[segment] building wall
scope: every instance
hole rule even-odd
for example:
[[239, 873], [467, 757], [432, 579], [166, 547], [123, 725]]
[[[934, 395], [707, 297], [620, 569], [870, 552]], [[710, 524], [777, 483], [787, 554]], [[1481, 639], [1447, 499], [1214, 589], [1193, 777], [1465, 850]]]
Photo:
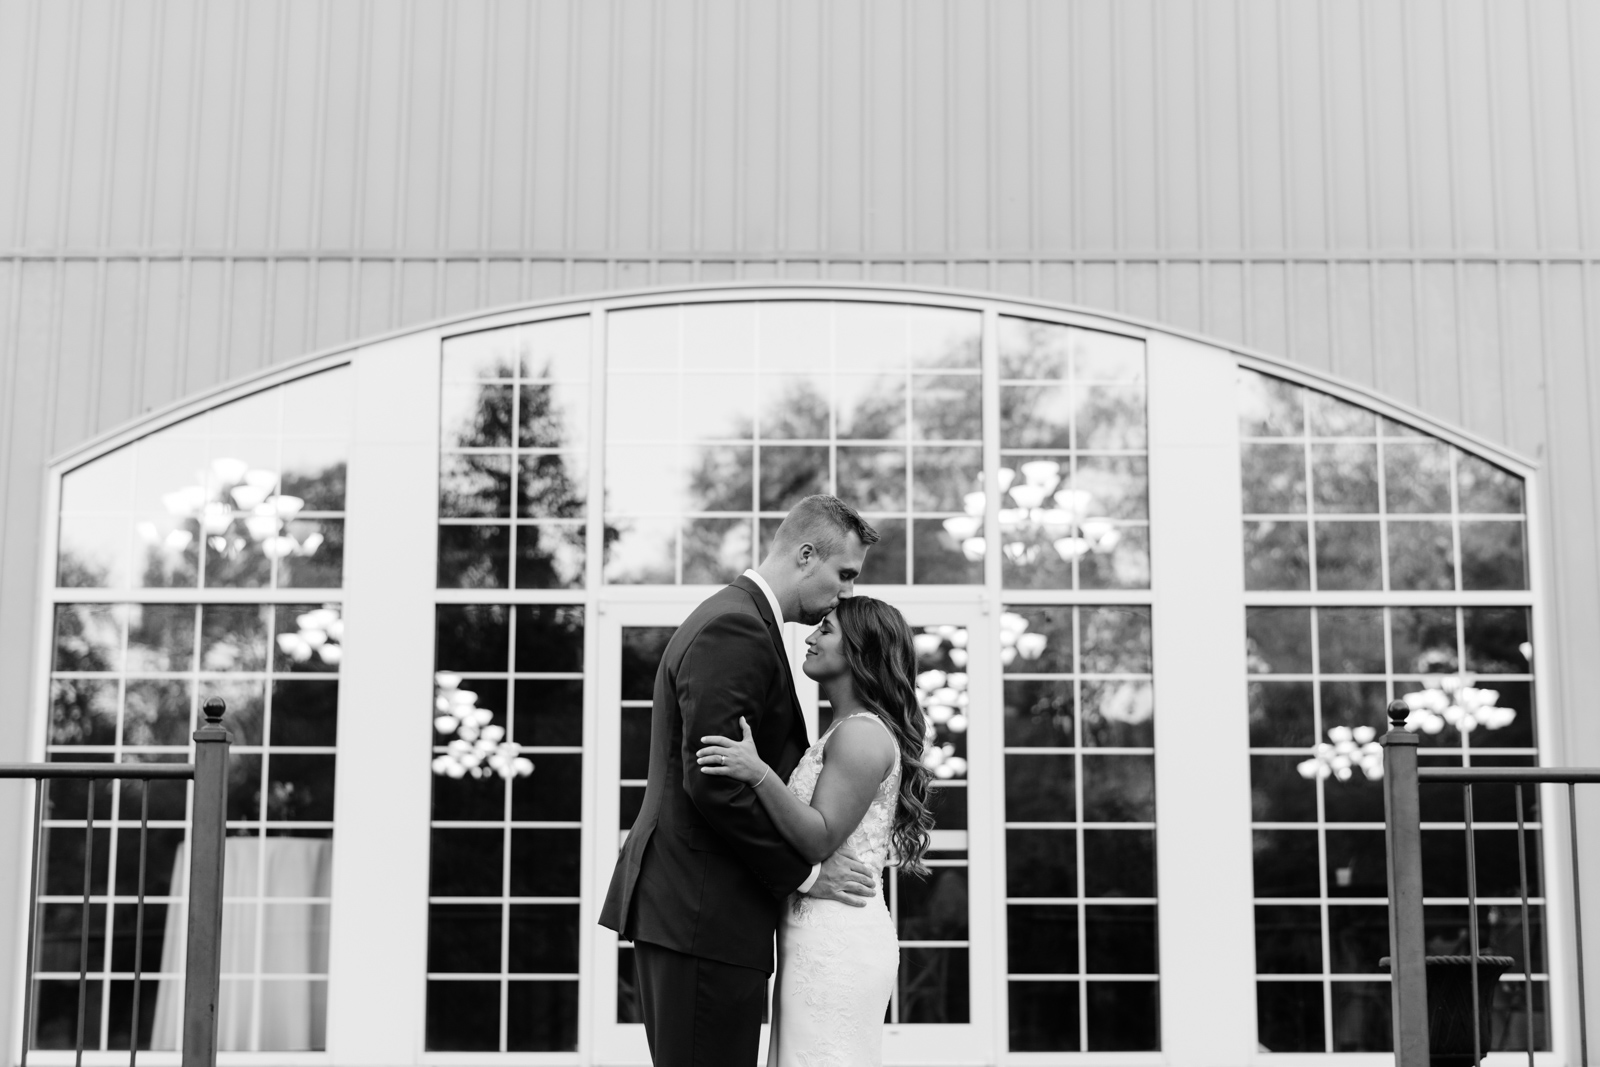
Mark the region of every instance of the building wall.
[[[1546, 700], [1568, 712], [1549, 748], [1557, 762], [1600, 763], [1600, 719], [1583, 709], [1600, 684], [1600, 552], [1596, 542], [1599, 381], [1591, 381], [1600, 299], [1593, 248], [1600, 235], [1600, 81], [1579, 59], [1600, 50], [1600, 6], [1554, 0], [1287, 0], [831, 2], [824, 0], [550, 0], [542, 2], [0, 0], [0, 145], [0, 259], [0, 676], [12, 680], [0, 719], [0, 760], [26, 757], [34, 715], [25, 702], [40, 581], [42, 473], [49, 456], [182, 396], [303, 353], [453, 312], [540, 297], [690, 280], [808, 278], [892, 280], [1027, 295], [1143, 316], [1330, 370], [1539, 461], [1549, 632], [1540, 643]], [[0, 855], [23, 846], [20, 826], [0, 823]], [[0, 971], [0, 1014], [15, 1004], [10, 971]], [[15, 884], [0, 881], [0, 914], [14, 915]]]

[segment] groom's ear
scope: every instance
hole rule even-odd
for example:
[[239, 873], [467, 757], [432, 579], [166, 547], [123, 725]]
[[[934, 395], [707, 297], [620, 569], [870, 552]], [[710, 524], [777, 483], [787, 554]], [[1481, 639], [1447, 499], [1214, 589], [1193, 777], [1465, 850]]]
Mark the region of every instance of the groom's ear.
[[801, 544], [798, 549], [795, 558], [798, 565], [804, 568], [821, 557], [813, 543], [806, 542]]

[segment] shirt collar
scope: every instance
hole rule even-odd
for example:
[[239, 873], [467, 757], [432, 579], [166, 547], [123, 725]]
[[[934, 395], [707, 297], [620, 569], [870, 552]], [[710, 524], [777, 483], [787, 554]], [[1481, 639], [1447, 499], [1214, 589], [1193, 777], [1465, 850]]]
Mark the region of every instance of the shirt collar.
[[764, 578], [754, 569], [748, 569], [742, 573], [755, 583], [765, 596], [772, 610], [775, 622], [781, 630], [785, 620], [778, 600], [774, 592]]

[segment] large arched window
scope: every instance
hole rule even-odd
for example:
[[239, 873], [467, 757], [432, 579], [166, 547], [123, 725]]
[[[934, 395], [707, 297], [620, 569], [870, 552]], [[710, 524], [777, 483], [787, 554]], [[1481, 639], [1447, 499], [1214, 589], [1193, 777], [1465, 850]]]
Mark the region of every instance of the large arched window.
[[[644, 1041], [631, 998], [631, 948], [594, 923], [613, 861], [642, 798], [650, 684], [665, 639], [700, 598], [756, 561], [787, 506], [810, 491], [844, 495], [880, 530], [861, 588], [901, 606], [915, 629], [938, 820], [928, 880], [888, 877], [903, 959], [885, 1044], [889, 1063], [1075, 1062], [1112, 1051], [1133, 1057], [1379, 1050], [1387, 1039], [1371, 849], [1381, 837], [1354, 730], [1380, 723], [1384, 701], [1471, 672], [1516, 715], [1477, 735], [1457, 721], [1429, 738], [1435, 760], [1535, 760], [1525, 467], [1371, 397], [1148, 326], [1033, 304], [903, 288], [701, 288], [564, 302], [458, 320], [328, 355], [175, 411], [59, 462], [55, 585], [40, 616], [53, 639], [40, 667], [38, 702], [49, 758], [182, 759], [196, 702], [214, 691], [229, 699], [236, 741], [224, 971], [225, 1050], [425, 1064], [501, 1055], [526, 1063], [642, 1063]], [[144, 936], [162, 992], [129, 1020], [129, 889], [120, 874], [96, 888], [97, 970], [87, 1011], [108, 1051], [133, 1031], [170, 1059], [181, 887], [166, 880]], [[1458, 920], [1449, 811], [1440, 807], [1430, 918], [1442, 938]], [[46, 966], [35, 1040], [49, 1049], [78, 1010], [75, 981]], [[176, 793], [162, 810], [163, 871], [181, 854], [186, 802]], [[76, 943], [75, 903], [47, 897], [47, 932]], [[67, 885], [75, 860], [61, 834], [48, 850], [52, 885]], [[84, 798], [60, 792], [50, 828], [82, 826]], [[1355, 739], [1354, 778], [1317, 777], [1345, 753], [1313, 748]], [[1518, 1034], [1515, 983], [1499, 996], [1496, 1025]], [[813, 735], [831, 714], [800, 678]]]

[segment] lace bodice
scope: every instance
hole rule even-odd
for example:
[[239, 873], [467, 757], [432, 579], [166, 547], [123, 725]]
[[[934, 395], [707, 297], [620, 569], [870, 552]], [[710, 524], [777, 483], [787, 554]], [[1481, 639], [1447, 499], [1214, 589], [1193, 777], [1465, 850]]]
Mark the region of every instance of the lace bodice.
[[[889, 772], [880, 784], [866, 813], [842, 846], [851, 850], [865, 862], [881, 870], [891, 859], [891, 834], [898, 797], [900, 766], [898, 757]], [[823, 766], [824, 751], [831, 736], [843, 722], [859, 717], [870, 718], [888, 732], [888, 726], [872, 712], [861, 712], [836, 721], [804, 754], [791, 775], [788, 786], [792, 794], [805, 803], [810, 803]]]

